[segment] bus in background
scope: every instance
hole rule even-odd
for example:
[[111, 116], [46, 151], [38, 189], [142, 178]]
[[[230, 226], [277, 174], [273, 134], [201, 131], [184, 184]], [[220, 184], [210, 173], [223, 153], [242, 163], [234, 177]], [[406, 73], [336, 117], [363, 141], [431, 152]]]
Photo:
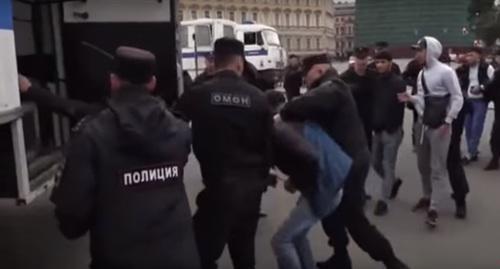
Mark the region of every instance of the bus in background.
[[281, 46], [280, 38], [275, 28], [261, 24], [256, 24], [252, 22], [246, 22], [236, 27], [236, 38], [245, 43], [245, 50], [246, 60], [255, 66], [255, 67], [261, 74], [265, 80], [270, 81], [274, 83], [278, 83], [282, 77], [282, 73], [286, 65], [286, 61], [287, 57], [285, 49]]
[[237, 23], [229, 20], [219, 19], [210, 19], [200, 19], [181, 22], [180, 31], [180, 35], [182, 51], [182, 65], [183, 71], [187, 71], [191, 77], [193, 79], [203, 72], [205, 68], [205, 57], [211, 53], [213, 49], [213, 43], [218, 39], [224, 37], [235, 37], [235, 31]]

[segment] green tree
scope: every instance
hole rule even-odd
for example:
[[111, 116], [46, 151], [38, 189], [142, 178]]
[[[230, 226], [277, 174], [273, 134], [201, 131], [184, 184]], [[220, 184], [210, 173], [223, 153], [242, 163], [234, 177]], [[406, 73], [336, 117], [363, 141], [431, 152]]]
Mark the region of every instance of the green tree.
[[494, 6], [495, 0], [471, 0], [469, 6], [469, 18], [468, 18], [471, 28], [475, 33], [477, 38], [483, 40], [486, 45], [489, 46], [493, 45], [500, 36], [500, 21], [499, 14], [498, 10]]

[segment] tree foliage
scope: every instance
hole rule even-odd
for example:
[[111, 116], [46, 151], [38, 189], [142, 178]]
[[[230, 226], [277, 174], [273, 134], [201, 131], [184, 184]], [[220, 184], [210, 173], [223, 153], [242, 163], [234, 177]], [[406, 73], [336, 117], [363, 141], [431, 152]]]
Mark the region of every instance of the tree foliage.
[[493, 45], [500, 36], [500, 21], [499, 14], [498, 10], [494, 6], [495, 0], [470, 0], [469, 9], [468, 7], [469, 14], [469, 18], [468, 18], [471, 28], [475, 33], [477, 38], [483, 40], [486, 45], [489, 46]]

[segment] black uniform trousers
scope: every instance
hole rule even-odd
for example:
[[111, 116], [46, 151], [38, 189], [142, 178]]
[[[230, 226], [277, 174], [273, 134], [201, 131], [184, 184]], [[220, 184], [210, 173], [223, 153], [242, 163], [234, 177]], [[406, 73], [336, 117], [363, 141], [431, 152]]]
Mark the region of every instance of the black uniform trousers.
[[[495, 116], [490, 142], [491, 149], [493, 156], [493, 160], [498, 162], [500, 158], [500, 118], [497, 117], [499, 116]], [[500, 107], [498, 108], [494, 108], [496, 109], [500, 109]]]
[[261, 198], [264, 190], [260, 187], [250, 187], [235, 183], [230, 184], [221, 184], [205, 188], [197, 197], [197, 203], [198, 209], [194, 217], [194, 230], [202, 266], [202, 269], [213, 269], [217, 268], [217, 261], [221, 256], [227, 243], [232, 262], [235, 269], [251, 269], [255, 268], [255, 236], [259, 218]]
[[464, 128], [467, 107], [464, 107], [452, 124], [452, 132], [449, 150], [448, 152], [447, 165], [449, 176], [450, 183], [453, 191], [453, 197], [457, 202], [461, 202], [465, 201], [466, 196], [469, 192], [469, 186], [462, 162], [461, 147], [461, 140]]
[[340, 255], [347, 254], [347, 246], [349, 242], [346, 227], [355, 242], [376, 261], [389, 261], [396, 257], [390, 243], [367, 218], [364, 211], [364, 188], [370, 165], [370, 156], [368, 153], [360, 160], [354, 161], [344, 189], [344, 195], [341, 203], [335, 212], [322, 220], [323, 229], [329, 238], [330, 245], [334, 247], [335, 253]]

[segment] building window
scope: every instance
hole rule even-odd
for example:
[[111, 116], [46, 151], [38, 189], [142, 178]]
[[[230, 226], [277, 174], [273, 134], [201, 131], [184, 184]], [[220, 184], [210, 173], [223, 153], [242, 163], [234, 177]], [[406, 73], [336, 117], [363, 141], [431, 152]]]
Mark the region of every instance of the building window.
[[218, 19], [222, 19], [223, 17], [222, 11], [217, 11], [217, 17]]
[[307, 50], [310, 50], [311, 48], [311, 42], [310, 38], [307, 38], [306, 42], [306, 46]]
[[319, 51], [321, 48], [321, 42], [320, 38], [317, 38], [316, 41], [316, 47]]
[[229, 18], [231, 21], [235, 21], [235, 15], [234, 11], [230, 11], [232, 12], [229, 12]]
[[252, 14], [253, 18], [254, 21], [258, 21], [258, 16], [257, 12], [255, 12]]
[[286, 26], [290, 26], [290, 17], [289, 13], [286, 13], [285, 16], [285, 20]]
[[241, 14], [241, 18], [242, 22], [246, 21], [247, 19], [247, 17], [246, 19], [247, 15], [245, 11], [242, 11]]
[[306, 14], [306, 26], [309, 27], [310, 27], [310, 14]]
[[309, 6], [310, 4], [310, 0], [307, 0], [306, 2], [306, 6]]
[[279, 13], [275, 13], [275, 25], [279, 26], [280, 24], [280, 15], [279, 17], [280, 14]]
[[197, 19], [197, 11], [196, 10], [192, 10], [191, 13], [191, 18], [193, 19]]
[[297, 26], [301, 26], [300, 21], [300, 13], [297, 12], [296, 15], [296, 24]]
[[316, 26], [319, 27], [320, 25], [320, 16], [322, 16], [318, 13], [317, 15], [316, 13]]
[[204, 12], [205, 18], [210, 18], [210, 12], [211, 11], [207, 10]]
[[179, 10], [179, 12], [178, 17], [179, 21], [183, 21], [184, 19], [183, 12], [184, 14], [183, 10]]
[[301, 50], [301, 40], [299, 37], [297, 40], [297, 50]]
[[287, 38], [286, 43], [288, 51], [289, 50], [291, 49], [291, 39], [289, 38]]

